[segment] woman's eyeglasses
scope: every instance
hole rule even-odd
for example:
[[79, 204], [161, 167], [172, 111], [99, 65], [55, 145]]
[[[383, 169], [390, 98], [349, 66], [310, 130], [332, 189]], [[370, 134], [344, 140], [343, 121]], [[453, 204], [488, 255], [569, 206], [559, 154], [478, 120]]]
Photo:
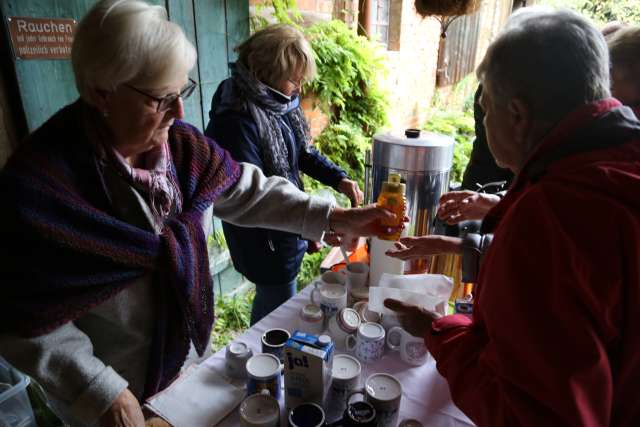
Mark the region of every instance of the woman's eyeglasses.
[[175, 102], [179, 98], [186, 99], [192, 95], [197, 85], [195, 81], [190, 78], [189, 77], [189, 81], [185, 87], [179, 93], [175, 93], [169, 94], [161, 98], [156, 97], [129, 84], [124, 84], [129, 88], [139, 93], [157, 101], [157, 112], [164, 112], [170, 109]]
[[291, 79], [287, 79], [296, 89], [300, 89], [303, 83], [303, 80], [295, 81]]

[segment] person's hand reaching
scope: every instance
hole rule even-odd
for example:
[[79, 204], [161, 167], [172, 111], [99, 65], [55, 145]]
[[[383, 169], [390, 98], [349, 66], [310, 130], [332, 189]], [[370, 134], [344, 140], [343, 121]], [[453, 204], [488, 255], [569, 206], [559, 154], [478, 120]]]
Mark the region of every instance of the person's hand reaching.
[[439, 313], [432, 312], [414, 305], [409, 304], [393, 299], [386, 299], [384, 302], [385, 307], [396, 312], [403, 328], [410, 334], [417, 337], [424, 337], [431, 329], [432, 322], [442, 317]]
[[356, 207], [362, 204], [364, 199], [363, 193], [360, 189], [356, 181], [351, 180], [347, 178], [343, 178], [338, 185], [337, 190], [349, 198], [352, 207]]
[[382, 232], [386, 234], [392, 234], [402, 229], [403, 225], [396, 227], [389, 227], [381, 228], [380, 221], [384, 219], [392, 223], [397, 220], [395, 214], [381, 207], [380, 208], [373, 204], [358, 208], [345, 209], [336, 207], [330, 212], [329, 221], [331, 231], [340, 236], [350, 235], [353, 239], [358, 236], [363, 236], [363, 237], [376, 235]]
[[428, 256], [446, 253], [454, 253], [458, 254], [462, 252], [462, 239], [455, 237], [436, 235], [426, 235], [428, 236], [410, 237], [404, 237], [395, 243], [395, 249], [387, 250], [386, 255], [391, 257], [400, 259], [405, 261], [424, 258]]
[[444, 194], [440, 199], [440, 203], [437, 215], [442, 220], [451, 225], [467, 220], [482, 220], [488, 211], [500, 201], [500, 197], [492, 194], [479, 193], [471, 191], [465, 190], [463, 191], [455, 191]]

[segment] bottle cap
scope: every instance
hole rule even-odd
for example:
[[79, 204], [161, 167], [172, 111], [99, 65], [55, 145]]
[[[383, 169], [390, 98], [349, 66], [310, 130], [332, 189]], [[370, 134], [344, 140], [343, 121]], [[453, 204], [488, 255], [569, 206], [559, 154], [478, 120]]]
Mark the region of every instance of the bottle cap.
[[318, 344], [323, 347], [329, 345], [332, 341], [330, 336], [326, 335], [320, 335], [318, 338]]
[[394, 173], [390, 173], [387, 181], [383, 183], [382, 188], [382, 192], [395, 193], [399, 193], [404, 195], [406, 188], [405, 184], [401, 183], [401, 178], [400, 174]]

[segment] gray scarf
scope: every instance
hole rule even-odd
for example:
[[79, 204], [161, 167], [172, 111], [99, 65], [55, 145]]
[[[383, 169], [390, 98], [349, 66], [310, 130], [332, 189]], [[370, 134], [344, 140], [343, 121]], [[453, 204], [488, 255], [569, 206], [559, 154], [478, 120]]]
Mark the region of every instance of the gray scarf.
[[290, 104], [279, 102], [273, 98], [273, 92], [268, 86], [256, 79], [250, 71], [240, 62], [230, 64], [233, 80], [240, 91], [246, 107], [257, 125], [261, 145], [264, 155], [264, 171], [267, 176], [276, 175], [288, 178], [291, 171], [288, 149], [284, 139], [280, 125], [280, 120], [285, 113], [290, 121], [297, 144], [302, 141], [300, 149], [307, 150], [310, 138], [309, 128], [301, 108], [296, 108], [287, 113]]

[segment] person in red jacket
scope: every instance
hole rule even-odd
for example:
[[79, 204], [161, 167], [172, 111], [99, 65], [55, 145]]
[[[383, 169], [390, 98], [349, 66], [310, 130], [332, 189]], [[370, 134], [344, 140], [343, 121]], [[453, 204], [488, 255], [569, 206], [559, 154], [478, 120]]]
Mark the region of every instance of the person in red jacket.
[[484, 109], [489, 146], [499, 165], [506, 166], [517, 175], [507, 195], [484, 217], [483, 232], [494, 232], [494, 239], [485, 256], [476, 289], [473, 319], [458, 314], [437, 318], [436, 314], [389, 299], [384, 304], [403, 315], [405, 329], [415, 335], [423, 335], [440, 373], [447, 379], [454, 402], [479, 426], [637, 426], [640, 422], [640, 308], [640, 122], [629, 108], [610, 97], [609, 56], [604, 38], [588, 20], [571, 11], [538, 11], [521, 14], [510, 21], [501, 35], [492, 43], [477, 73], [485, 88], [481, 102]]

